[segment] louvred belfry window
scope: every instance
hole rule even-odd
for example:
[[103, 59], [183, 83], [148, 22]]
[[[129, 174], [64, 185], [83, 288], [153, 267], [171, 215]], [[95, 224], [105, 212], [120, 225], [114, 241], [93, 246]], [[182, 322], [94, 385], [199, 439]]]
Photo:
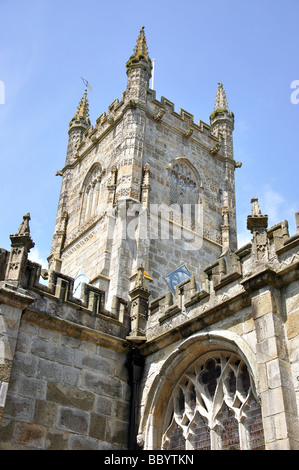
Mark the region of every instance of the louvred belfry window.
[[253, 381], [246, 364], [238, 355], [232, 353], [221, 352], [207, 354], [192, 365], [183, 375], [178, 382], [171, 397], [169, 406], [165, 416], [165, 428], [162, 443], [162, 449], [177, 450], [193, 449], [200, 450], [235, 450], [240, 449], [247, 450], [251, 449], [256, 450], [264, 449], [264, 438], [261, 411], [255, 392]]
[[196, 205], [198, 202], [198, 183], [195, 174], [190, 165], [186, 163], [185, 159], [180, 159], [171, 167], [170, 176], [170, 205], [173, 207], [177, 207], [177, 214], [173, 214], [173, 220], [194, 230], [196, 213]]
[[101, 186], [102, 170], [100, 164], [96, 164], [88, 173], [83, 185], [82, 194], [81, 222], [85, 222], [97, 215], [99, 211], [99, 199]]

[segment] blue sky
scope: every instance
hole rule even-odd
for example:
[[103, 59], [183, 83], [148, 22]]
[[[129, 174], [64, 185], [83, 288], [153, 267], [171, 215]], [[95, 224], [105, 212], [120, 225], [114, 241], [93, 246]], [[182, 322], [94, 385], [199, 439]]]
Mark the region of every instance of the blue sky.
[[89, 81], [93, 89], [89, 94], [90, 114], [92, 124], [126, 88], [126, 62], [132, 53], [141, 25], [145, 28], [150, 57], [156, 59], [154, 88], [159, 99], [163, 96], [174, 102], [177, 112], [181, 107], [194, 115], [195, 123], [199, 119], [209, 124], [209, 116], [213, 110], [218, 81], [224, 84], [230, 108], [235, 114], [234, 149], [235, 159], [242, 162], [242, 168], [236, 170], [237, 219], [240, 245], [248, 241], [250, 236], [246, 229], [246, 218], [251, 209], [250, 198], [258, 196], [262, 212], [269, 214], [269, 226], [287, 218], [291, 234], [295, 233], [295, 212], [299, 210], [298, 183], [298, 138], [299, 104], [291, 103], [291, 83], [299, 79], [298, 34], [299, 0], [213, 0], [190, 0], [186, 2], [175, 0], [154, 0], [147, 2], [134, 0], [105, 2], [101, 0], [0, 0], [0, 82], [5, 88], [5, 101], [0, 106], [0, 160], [1, 164], [0, 207], [0, 247], [10, 249], [9, 235], [16, 232], [24, 214], [31, 212], [31, 235], [36, 245], [30, 257], [42, 261], [49, 255], [59, 195], [61, 179], [54, 174], [64, 166], [68, 134], [68, 126], [84, 90], [83, 77]]

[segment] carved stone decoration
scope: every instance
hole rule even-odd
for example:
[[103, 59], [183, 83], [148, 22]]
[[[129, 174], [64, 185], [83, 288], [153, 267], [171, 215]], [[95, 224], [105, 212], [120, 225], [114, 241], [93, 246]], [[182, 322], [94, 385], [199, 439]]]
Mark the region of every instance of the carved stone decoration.
[[142, 434], [138, 434], [136, 440], [138, 447], [143, 447], [144, 443], [144, 435]]
[[193, 129], [190, 128], [189, 127], [185, 133], [185, 137], [189, 138], [191, 137], [193, 133]]
[[261, 215], [261, 211], [258, 203], [258, 199], [256, 198], [252, 198], [251, 201], [252, 207], [251, 211], [251, 215], [252, 217], [256, 217]]
[[6, 280], [13, 284], [15, 286], [22, 286], [24, 281], [27, 258], [29, 252], [31, 248], [35, 245], [30, 236], [30, 230], [29, 226], [30, 214], [28, 213], [23, 216], [23, 221], [20, 226], [18, 230], [17, 234], [10, 236], [11, 242], [11, 249], [6, 275]]
[[159, 122], [161, 121], [165, 113], [165, 110], [163, 109], [159, 110], [154, 116], [154, 121]]
[[148, 310], [148, 300], [150, 295], [150, 291], [146, 289], [145, 284], [145, 277], [144, 270], [143, 266], [139, 266], [137, 272], [134, 288], [128, 293], [131, 298], [131, 310], [130, 314], [131, 320], [131, 330], [129, 335], [127, 339], [136, 343], [144, 342], [146, 339], [145, 333]]
[[221, 147], [221, 143], [219, 142], [217, 142], [213, 148], [209, 151], [211, 155], [217, 155]]
[[117, 179], [117, 168], [114, 164], [111, 169], [111, 175], [108, 182], [107, 186], [108, 190], [108, 206], [113, 206], [113, 205], [115, 201], [115, 195]]
[[142, 205], [147, 208], [149, 199], [150, 185], [149, 181], [150, 175], [150, 167], [148, 163], [144, 166], [143, 182], [142, 187], [142, 198], [141, 196]]
[[221, 226], [222, 244], [222, 254], [223, 254], [229, 250], [230, 246], [230, 235], [229, 216], [229, 208], [225, 205], [222, 210], [223, 222]]
[[259, 206], [257, 198], [252, 198], [251, 201], [252, 206], [251, 215], [248, 216], [247, 221], [247, 229], [249, 229], [253, 235], [252, 255], [257, 262], [268, 262], [268, 242], [267, 235], [268, 219], [268, 215], [262, 215], [261, 210]]

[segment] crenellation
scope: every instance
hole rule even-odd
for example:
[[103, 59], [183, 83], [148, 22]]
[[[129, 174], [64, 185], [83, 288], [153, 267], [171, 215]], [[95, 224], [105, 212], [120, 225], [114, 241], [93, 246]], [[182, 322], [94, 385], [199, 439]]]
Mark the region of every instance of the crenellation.
[[[235, 253], [229, 253], [205, 269], [203, 273], [202, 282], [197, 282], [193, 277], [184, 281], [177, 286], [174, 300], [170, 292], [164, 294], [151, 302], [149, 307], [150, 311], [150, 316], [148, 324], [150, 338], [152, 335], [153, 324], [157, 335], [157, 321], [167, 329], [165, 322], [172, 322], [174, 317], [178, 319], [182, 313], [184, 308], [194, 305], [200, 305], [204, 300], [202, 311], [208, 312], [210, 307], [214, 311], [215, 303], [220, 305], [223, 301], [227, 301], [232, 297], [241, 295], [244, 290], [242, 284], [243, 280], [252, 273], [253, 270], [243, 269], [243, 264], [253, 263], [250, 257], [251, 251], [251, 244], [247, 244]], [[273, 240], [275, 232], [285, 231], [286, 227], [285, 220], [268, 230], [269, 240]], [[279, 266], [281, 273], [285, 273], [286, 260], [282, 260]], [[298, 259], [296, 254], [288, 258], [288, 262], [295, 263]], [[182, 322], [186, 321], [185, 316], [182, 316]], [[221, 299], [220, 303], [215, 301], [217, 298]], [[198, 286], [195, 292], [194, 285]]]
[[58, 272], [44, 272], [43, 277], [49, 281], [47, 285], [39, 283], [39, 279], [43, 271], [41, 267], [38, 263], [34, 263], [28, 260], [27, 265], [27, 288], [32, 290], [40, 295], [57, 300], [61, 306], [62, 311], [65, 304], [72, 305], [77, 312], [78, 307], [82, 310], [90, 312], [93, 316], [100, 314], [112, 319], [116, 319], [123, 323], [127, 320], [124, 317], [124, 308], [127, 309], [127, 302], [119, 298], [116, 306], [110, 311], [106, 310], [106, 293], [103, 289], [84, 283], [81, 285], [81, 298], [73, 297], [75, 279]]
[[160, 103], [164, 106], [167, 110], [168, 108], [168, 111], [174, 112], [174, 103], [169, 100], [163, 96], [162, 95]]
[[[175, 104], [166, 98], [162, 96], [160, 101], [156, 100], [152, 102], [158, 108], [154, 114], [153, 113], [154, 120], [160, 121], [160, 119], [155, 119], [156, 115], [157, 117], [162, 110], [161, 120], [166, 113], [165, 118], [168, 114], [175, 118], [177, 122], [185, 122], [195, 130], [201, 134], [205, 135], [214, 141], [218, 143], [219, 139], [222, 135], [220, 132], [218, 136], [213, 134], [211, 130], [211, 126], [207, 124], [203, 121], [199, 119], [197, 125], [194, 121], [194, 116], [180, 107], [178, 114], [175, 110]], [[179, 123], [176, 125], [180, 127]]]
[[120, 103], [118, 98], [116, 98], [108, 107], [109, 113], [112, 113], [116, 111], [123, 103]]

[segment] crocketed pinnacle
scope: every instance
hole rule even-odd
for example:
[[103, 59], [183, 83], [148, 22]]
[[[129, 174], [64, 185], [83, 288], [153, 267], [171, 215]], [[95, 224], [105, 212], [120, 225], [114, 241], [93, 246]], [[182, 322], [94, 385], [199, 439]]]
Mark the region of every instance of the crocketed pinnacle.
[[127, 63], [127, 66], [131, 64], [133, 62], [138, 62], [143, 59], [147, 62], [151, 63], [151, 60], [149, 56], [148, 51], [145, 34], [144, 29], [144, 25], [140, 30], [136, 45], [134, 49], [133, 55], [132, 55]]
[[13, 244], [17, 243], [21, 243], [20, 244], [28, 249], [28, 251], [35, 246], [35, 244], [31, 238], [30, 235], [30, 226], [29, 228], [30, 215], [28, 212], [27, 214], [23, 216], [23, 220], [19, 228], [17, 233], [13, 235], [10, 235], [10, 238]]
[[23, 236], [24, 235], [29, 236], [30, 234], [29, 222], [30, 218], [30, 214], [28, 212], [27, 214], [23, 216], [23, 221], [20, 226], [18, 231], [17, 235]]
[[215, 102], [214, 111], [226, 110], [227, 112], [229, 109], [225, 91], [223, 87], [223, 84], [219, 82], [218, 85], [217, 93], [216, 94], [216, 98]]
[[87, 90], [85, 90], [77, 108], [77, 110], [73, 118], [70, 123], [72, 126], [75, 122], [79, 122], [88, 126], [90, 125], [89, 112], [89, 105], [87, 95]]

